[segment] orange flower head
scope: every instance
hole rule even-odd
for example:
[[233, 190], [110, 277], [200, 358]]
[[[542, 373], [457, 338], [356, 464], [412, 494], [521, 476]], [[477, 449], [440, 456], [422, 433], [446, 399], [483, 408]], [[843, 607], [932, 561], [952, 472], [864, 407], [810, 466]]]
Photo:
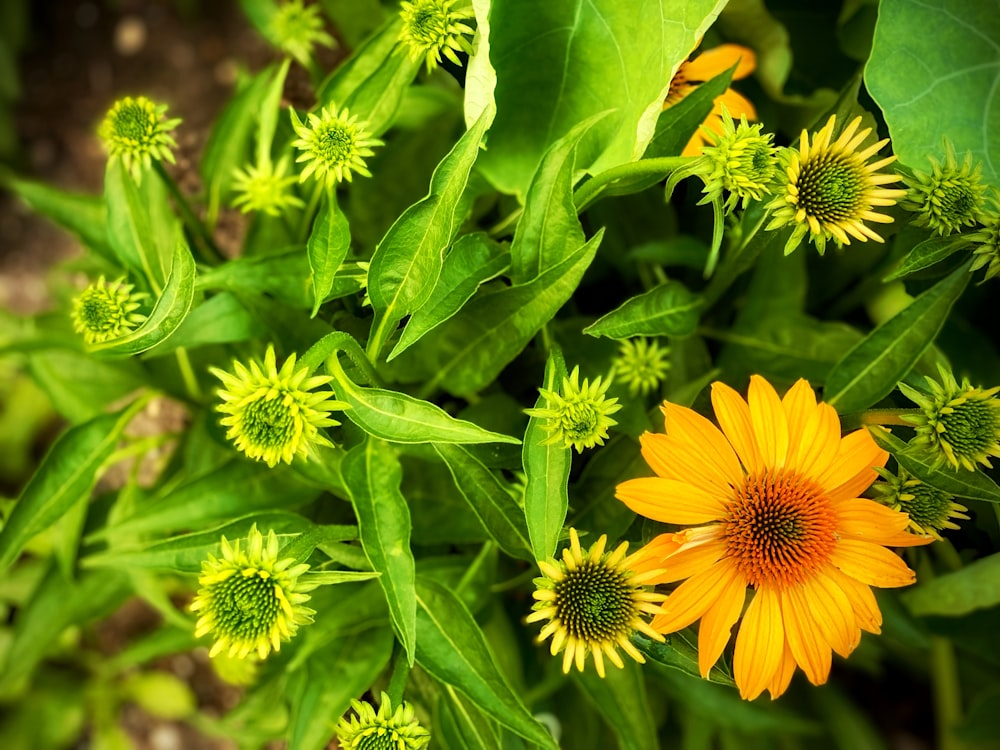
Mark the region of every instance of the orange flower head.
[[[753, 700], [766, 689], [774, 699], [785, 691], [797, 666], [814, 685], [827, 681], [834, 651], [846, 658], [859, 643], [861, 630], [878, 634], [882, 618], [870, 587], [899, 587], [914, 582], [914, 573], [887, 547], [923, 544], [933, 539], [906, 533], [908, 515], [858, 496], [873, 483], [888, 456], [863, 429], [841, 436], [839, 417], [831, 406], [819, 402], [806, 380], [797, 381], [782, 399], [763, 377], [754, 375], [746, 400], [721, 381], [712, 385], [712, 400], [719, 427], [689, 408], [664, 402], [665, 434], [645, 433], [641, 438], [642, 454], [657, 476], [630, 480], [618, 485], [616, 496], [634, 511], [653, 520], [691, 527], [656, 538], [647, 547], [646, 566], [660, 570], [656, 583], [683, 581], [670, 595], [650, 625], [661, 633], [673, 633], [699, 620], [699, 670], [706, 677], [728, 644], [732, 629], [742, 614], [733, 661], [734, 675], [742, 697]], [[755, 592], [744, 613], [747, 587]]]
[[[700, 85], [736, 65], [732, 78], [736, 80], [744, 79], [752, 73], [756, 66], [756, 56], [752, 49], [735, 44], [725, 44], [704, 51], [694, 58], [683, 61], [672, 79], [663, 107], [665, 109], [676, 104]], [[723, 109], [727, 110], [733, 119], [739, 120], [743, 116], [750, 120], [756, 120], [756, 111], [752, 103], [745, 97], [729, 87], [723, 94], [715, 98], [711, 112], [682, 151], [682, 156], [698, 156], [708, 139], [702, 127], [719, 135], [723, 134]]]

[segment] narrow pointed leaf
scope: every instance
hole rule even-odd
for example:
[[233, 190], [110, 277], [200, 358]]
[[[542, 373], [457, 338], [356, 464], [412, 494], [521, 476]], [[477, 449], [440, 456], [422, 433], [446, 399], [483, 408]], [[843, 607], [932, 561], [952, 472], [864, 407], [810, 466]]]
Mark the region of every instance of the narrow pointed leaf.
[[698, 323], [700, 311], [704, 301], [679, 282], [669, 281], [643, 294], [630, 298], [615, 310], [603, 316], [584, 330], [588, 335], [622, 339], [634, 336], [657, 336], [664, 335], [682, 337], [693, 333]]
[[457, 209], [489, 121], [485, 112], [473, 127], [468, 130], [439, 164], [432, 177], [428, 195], [405, 211], [389, 230], [376, 249], [369, 270], [369, 293], [376, 318], [368, 349], [373, 358], [380, 352], [400, 320], [420, 307], [432, 291], [442, 268], [444, 252], [454, 238], [458, 228]]
[[576, 682], [601, 714], [618, 739], [621, 750], [659, 750], [660, 746], [647, 697], [643, 675], [638, 664], [625, 657], [625, 669], [619, 669], [613, 665], [606, 665], [606, 677], [602, 678], [593, 670], [588, 669], [575, 675]]
[[410, 663], [414, 660], [417, 635], [416, 613], [415, 564], [410, 546], [411, 522], [409, 507], [400, 490], [402, 471], [398, 457], [393, 448], [384, 442], [370, 438], [362, 444], [350, 450], [343, 460], [342, 470], [357, 516], [362, 546], [374, 570], [381, 573], [379, 582], [385, 593], [391, 616]]
[[485, 636], [466, 607], [456, 595], [437, 582], [421, 578], [417, 584], [417, 662], [437, 680], [453, 686], [464, 694], [481, 710], [518, 735], [548, 750], [556, 750], [557, 746], [552, 737], [532, 715], [500, 670]]
[[313, 302], [312, 317], [316, 316], [319, 308], [333, 289], [335, 275], [346, 257], [350, 248], [351, 238], [350, 229], [346, 215], [337, 205], [335, 195], [331, 192], [323, 202], [319, 213], [307, 242], [307, 254], [310, 267], [313, 292]]
[[[558, 542], [568, 510], [568, 480], [572, 462], [571, 449], [561, 444], [543, 444], [550, 434], [546, 429], [546, 420], [532, 415], [525, 433], [522, 452], [522, 459], [525, 476], [525, 491], [524, 510], [533, 554], [536, 560], [546, 560], [554, 556]], [[546, 365], [543, 388], [559, 392], [567, 370], [560, 351], [554, 349]], [[546, 400], [544, 396], [539, 396], [534, 408], [545, 408]]]
[[446, 464], [459, 491], [491, 537], [505, 553], [512, 557], [534, 562], [522, 511], [503, 485], [494, 474], [467, 450], [458, 445], [434, 444], [434, 449]]
[[824, 390], [824, 400], [842, 414], [860, 411], [869, 407], [890, 393], [906, 375], [936, 337], [956, 300], [960, 297], [970, 278], [967, 265], [961, 267], [920, 295], [898, 314], [876, 328], [845, 354], [829, 372]]

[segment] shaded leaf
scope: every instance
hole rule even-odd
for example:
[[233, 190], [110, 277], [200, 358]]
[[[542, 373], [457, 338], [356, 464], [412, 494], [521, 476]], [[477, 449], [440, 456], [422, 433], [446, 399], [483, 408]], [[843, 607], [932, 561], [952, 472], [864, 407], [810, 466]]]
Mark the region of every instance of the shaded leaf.
[[922, 580], [919, 585], [902, 592], [901, 598], [913, 614], [921, 616], [936, 615], [959, 617], [979, 609], [992, 607], [1000, 603], [1000, 553], [996, 553], [967, 564], [959, 570], [944, 574], [932, 579]]
[[335, 275], [340, 268], [350, 249], [351, 239], [350, 229], [346, 215], [342, 210], [338, 210], [335, 194], [331, 191], [323, 202], [307, 242], [307, 255], [311, 272], [311, 279], [313, 290], [313, 303], [312, 316], [315, 317], [321, 305], [333, 289]]
[[622, 339], [641, 335], [682, 337], [693, 333], [698, 322], [703, 301], [679, 282], [669, 281], [643, 294], [630, 298], [615, 310], [603, 316], [584, 330], [588, 335]]
[[659, 750], [660, 746], [647, 697], [643, 675], [638, 664], [626, 658], [624, 669], [619, 669], [613, 665], [607, 665], [606, 675], [603, 679], [593, 670], [588, 669], [573, 676], [593, 705], [602, 715], [618, 739], [621, 750]]
[[971, 243], [963, 236], [934, 236], [916, 245], [908, 254], [907, 254], [893, 271], [884, 278], [886, 282], [902, 278], [914, 272], [928, 268], [944, 260]]

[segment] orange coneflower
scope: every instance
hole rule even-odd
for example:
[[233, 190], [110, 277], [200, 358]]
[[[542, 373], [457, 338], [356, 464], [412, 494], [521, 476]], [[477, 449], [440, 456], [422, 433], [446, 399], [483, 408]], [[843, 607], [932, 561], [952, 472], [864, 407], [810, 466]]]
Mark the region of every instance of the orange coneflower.
[[[755, 70], [756, 54], [749, 48], [734, 44], [725, 44], [703, 51], [696, 58], [683, 61], [672, 79], [663, 106], [664, 110], [677, 103], [701, 84], [737, 65], [732, 78], [738, 80], [745, 78]], [[737, 121], [743, 116], [750, 120], [756, 120], [756, 113], [753, 103], [730, 87], [723, 94], [715, 98], [712, 110], [701, 126], [722, 136], [723, 108]], [[682, 152], [683, 156], [700, 156], [702, 146], [708, 142], [705, 134], [700, 127], [694, 134]]]
[[831, 650], [845, 657], [858, 645], [861, 630], [878, 633], [882, 618], [870, 587], [898, 587], [914, 582], [914, 573], [887, 546], [922, 544], [932, 539], [906, 533], [907, 515], [858, 496], [872, 484], [888, 456], [863, 429], [841, 437], [839, 418], [831, 406], [817, 402], [809, 383], [800, 379], [782, 399], [763, 377], [752, 376], [747, 402], [722, 382], [712, 384], [712, 401], [721, 430], [693, 410], [667, 402], [662, 406], [667, 434], [646, 433], [641, 439], [643, 456], [658, 476], [627, 481], [617, 487], [617, 497], [639, 514], [661, 522], [695, 527], [659, 537], [647, 546], [648, 567], [665, 571], [655, 579], [659, 584], [687, 579], [672, 592], [651, 625], [660, 633], [672, 633], [699, 619], [699, 669], [706, 676], [721, 655], [744, 608], [747, 586], [755, 591], [737, 634], [733, 669], [742, 697], [752, 700], [767, 688], [773, 699], [785, 691], [797, 664], [813, 684], [825, 683], [831, 667]]

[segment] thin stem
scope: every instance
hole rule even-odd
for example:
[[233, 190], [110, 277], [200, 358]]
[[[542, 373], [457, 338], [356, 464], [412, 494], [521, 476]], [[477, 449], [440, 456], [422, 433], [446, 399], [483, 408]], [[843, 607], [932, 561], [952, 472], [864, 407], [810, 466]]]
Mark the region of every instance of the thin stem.
[[195, 214], [186, 198], [182, 193], [176, 183], [159, 161], [154, 161], [156, 171], [173, 197], [180, 212], [184, 223], [193, 234], [195, 242], [195, 248], [199, 251], [202, 261], [214, 265], [221, 263], [225, 260], [204, 224]]
[[599, 198], [601, 193], [614, 182], [622, 179], [631, 178], [657, 176], [664, 176], [690, 161], [692, 157], [662, 157], [651, 159], [647, 159], [616, 166], [596, 175], [575, 191], [574, 200], [579, 214]]
[[486, 230], [489, 237], [498, 238], [511, 233], [507, 230], [513, 225], [515, 225], [523, 213], [523, 208], [519, 207]]
[[317, 180], [315, 183], [313, 192], [302, 216], [298, 234], [304, 241], [309, 236], [314, 218], [320, 201], [323, 196], [326, 192], [324, 182]]
[[183, 346], [175, 350], [175, 353], [179, 369], [187, 391], [192, 400], [196, 401], [200, 401], [203, 395], [200, 386], [186, 350]]
[[962, 699], [956, 660], [953, 645], [947, 638], [940, 636], [931, 636], [930, 644], [932, 687], [936, 718], [936, 726], [938, 739], [937, 746], [941, 750], [961, 750], [965, 745], [953, 734], [953, 729], [960, 724], [962, 717]]

